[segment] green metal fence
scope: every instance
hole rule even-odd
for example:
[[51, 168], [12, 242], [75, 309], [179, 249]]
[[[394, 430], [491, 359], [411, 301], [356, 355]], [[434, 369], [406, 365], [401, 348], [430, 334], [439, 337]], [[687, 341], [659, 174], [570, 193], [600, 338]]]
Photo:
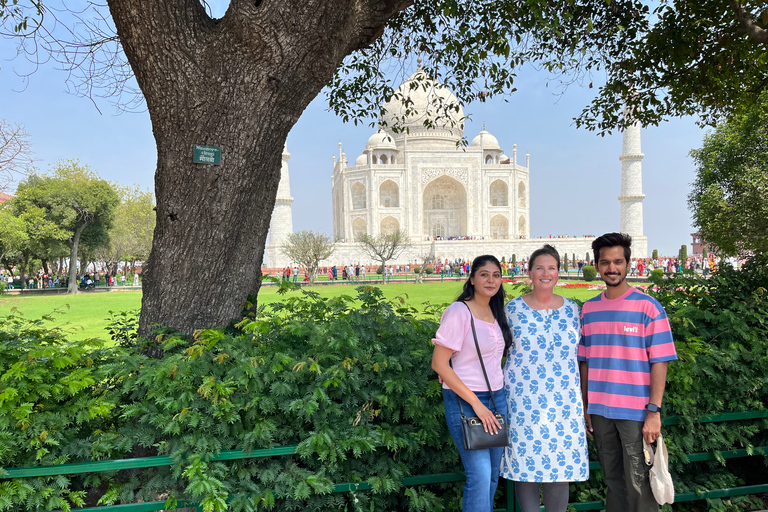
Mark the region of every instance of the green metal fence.
[[[0, 480], [7, 479], [76, 474], [145, 468], [172, 465], [172, 459], [168, 456], [154, 456], [150, 457], [18, 468], [4, 468], [6, 473]], [[767, 482], [763, 484], [724, 489], [716, 489], [700, 493], [690, 492], [675, 495], [675, 502], [681, 502], [755, 494], [768, 492], [768, 475], [766, 475]], [[297, 444], [247, 452], [239, 450], [224, 451], [210, 461], [222, 461], [292, 455], [296, 453]], [[697, 462], [757, 456], [768, 456], [768, 446], [724, 451], [686, 454], [688, 462]], [[164, 509], [165, 501], [163, 501], [73, 509], [85, 512], [151, 512]], [[415, 476], [403, 478], [400, 482], [405, 486], [411, 486], [462, 481], [464, 477], [463, 472]], [[706, 416], [700, 418], [697, 423], [707, 423], [768, 418], [768, 411], [749, 411]], [[498, 509], [494, 512], [519, 512], [520, 510], [515, 498], [513, 481], [505, 481], [505, 508]], [[337, 483], [332, 492], [368, 491], [373, 487], [365, 481], [358, 483]], [[571, 503], [576, 511], [600, 510], [605, 507], [603, 501]], [[682, 421], [680, 417], [670, 417], [663, 420], [664, 425], [679, 425]], [[179, 500], [176, 507], [198, 507], [198, 503], [185, 500]], [[590, 470], [600, 469], [599, 463], [594, 461], [590, 463]]]

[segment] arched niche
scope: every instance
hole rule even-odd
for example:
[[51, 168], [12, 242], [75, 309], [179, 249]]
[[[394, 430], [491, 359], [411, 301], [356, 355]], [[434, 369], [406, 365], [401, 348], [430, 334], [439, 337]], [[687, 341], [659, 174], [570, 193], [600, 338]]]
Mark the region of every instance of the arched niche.
[[366, 221], [362, 218], [356, 218], [352, 223], [353, 235], [353, 239], [356, 240], [360, 239], [363, 236], [367, 234], [367, 225]]
[[380, 207], [388, 208], [391, 207], [399, 207], [399, 187], [393, 180], [387, 180], [380, 185], [379, 194], [379, 203]]
[[388, 216], [382, 220], [380, 228], [382, 234], [388, 234], [386, 235], [392, 234], [400, 230], [400, 225], [398, 220], [391, 216]]
[[508, 206], [508, 187], [506, 183], [502, 180], [496, 180], [491, 183], [490, 188], [490, 200], [491, 206]]
[[351, 189], [352, 203], [352, 208], [355, 210], [362, 209], [366, 209], [366, 188], [361, 182], [357, 182], [352, 185]]
[[524, 183], [520, 182], [518, 186], [518, 203], [519, 207], [525, 208], [527, 206], [526, 193], [526, 187]]
[[526, 221], [525, 216], [521, 215], [518, 220], [518, 234], [521, 235], [525, 235], [527, 230], [526, 229]]
[[496, 215], [490, 219], [490, 226], [491, 238], [497, 240], [503, 239], [507, 239], [509, 235], [509, 225], [508, 221], [506, 217], [502, 215]]

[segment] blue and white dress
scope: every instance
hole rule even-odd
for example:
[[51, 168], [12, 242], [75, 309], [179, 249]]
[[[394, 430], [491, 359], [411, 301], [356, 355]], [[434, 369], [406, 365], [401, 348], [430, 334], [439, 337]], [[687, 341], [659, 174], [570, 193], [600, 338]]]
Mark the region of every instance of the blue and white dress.
[[514, 340], [504, 367], [504, 388], [508, 403], [508, 414], [510, 445], [505, 450], [501, 467], [501, 477], [523, 482], [552, 482], [585, 481], [589, 476], [587, 447], [577, 354], [581, 331], [579, 306], [565, 297], [563, 307], [555, 310], [534, 310], [519, 297], [508, 302], [505, 309]]

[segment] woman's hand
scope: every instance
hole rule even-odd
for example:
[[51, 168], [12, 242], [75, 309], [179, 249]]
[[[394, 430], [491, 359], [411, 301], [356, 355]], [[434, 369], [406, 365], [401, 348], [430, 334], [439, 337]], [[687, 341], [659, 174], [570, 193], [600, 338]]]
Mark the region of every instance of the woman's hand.
[[473, 407], [475, 415], [482, 421], [485, 432], [490, 432], [494, 435], [499, 433], [501, 426], [495, 416], [482, 402], [478, 401]]

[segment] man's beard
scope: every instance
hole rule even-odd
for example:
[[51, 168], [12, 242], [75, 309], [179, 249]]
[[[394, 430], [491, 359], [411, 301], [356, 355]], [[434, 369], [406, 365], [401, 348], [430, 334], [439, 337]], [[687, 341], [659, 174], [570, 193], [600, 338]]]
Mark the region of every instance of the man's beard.
[[[621, 278], [616, 282], [612, 283], [604, 279], [604, 283], [608, 286], [615, 287], [621, 285], [626, 279], [626, 274], [622, 275], [621, 274]], [[606, 276], [604, 277], [608, 277], [610, 276]]]

